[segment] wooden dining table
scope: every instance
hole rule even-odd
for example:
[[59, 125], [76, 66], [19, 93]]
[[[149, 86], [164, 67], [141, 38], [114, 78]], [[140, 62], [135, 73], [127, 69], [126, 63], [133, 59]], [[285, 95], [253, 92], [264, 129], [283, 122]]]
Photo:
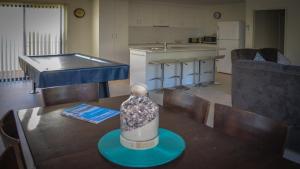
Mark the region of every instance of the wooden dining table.
[[[61, 115], [65, 109], [80, 103], [71, 103], [46, 107], [39, 107], [17, 111], [17, 116], [22, 129], [33, 160], [34, 168], [41, 169], [107, 169], [124, 168], [124, 167], [114, 164], [104, 158], [99, 152], [97, 148], [97, 144], [100, 138], [110, 131], [120, 127], [119, 115], [97, 124], [91, 123]], [[282, 158], [282, 153], [273, 151], [266, 144], [260, 143], [254, 143], [224, 134], [214, 129], [198, 123], [188, 113], [178, 109], [168, 108], [162, 106], [160, 109], [160, 127], [168, 129], [182, 136], [186, 143], [186, 148], [183, 154], [175, 160], [166, 164], [153, 168], [164, 168], [181, 169], [185, 168], [194, 169], [280, 169], [299, 168], [299, 166], [289, 161]], [[87, 104], [97, 105], [115, 109], [119, 109], [121, 104], [129, 96], [101, 99], [98, 102], [90, 102]]]

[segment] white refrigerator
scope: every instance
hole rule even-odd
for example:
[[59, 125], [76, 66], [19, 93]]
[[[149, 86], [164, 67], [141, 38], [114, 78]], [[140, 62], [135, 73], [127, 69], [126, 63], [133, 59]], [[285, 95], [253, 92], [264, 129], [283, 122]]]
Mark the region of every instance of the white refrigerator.
[[217, 32], [217, 44], [220, 49], [218, 52], [219, 55], [225, 55], [224, 59], [219, 59], [216, 64], [217, 64], [217, 72], [228, 73], [226, 74], [231, 74], [232, 70], [231, 55], [231, 51], [235, 49], [245, 48], [245, 27], [243, 22], [237, 21], [225, 21], [223, 22], [218, 22], [217, 25], [218, 25]]

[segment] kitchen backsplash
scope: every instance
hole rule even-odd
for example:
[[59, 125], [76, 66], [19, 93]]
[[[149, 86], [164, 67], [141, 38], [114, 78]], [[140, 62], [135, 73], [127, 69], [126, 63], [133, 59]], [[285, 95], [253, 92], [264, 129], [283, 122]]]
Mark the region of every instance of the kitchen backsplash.
[[204, 35], [202, 30], [194, 28], [182, 28], [162, 27], [129, 27], [129, 44], [144, 43], [151, 43], [162, 42], [164, 41], [173, 43], [176, 42], [186, 43], [187, 42], [189, 37], [200, 37]]

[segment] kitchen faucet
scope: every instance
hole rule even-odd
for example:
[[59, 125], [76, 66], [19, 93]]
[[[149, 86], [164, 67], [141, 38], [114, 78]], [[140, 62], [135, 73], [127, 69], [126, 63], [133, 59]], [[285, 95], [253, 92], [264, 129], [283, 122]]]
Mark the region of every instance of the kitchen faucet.
[[166, 41], [163, 42], [164, 46], [164, 50], [167, 50], [167, 46], [168, 48], [167, 44], [168, 45]]

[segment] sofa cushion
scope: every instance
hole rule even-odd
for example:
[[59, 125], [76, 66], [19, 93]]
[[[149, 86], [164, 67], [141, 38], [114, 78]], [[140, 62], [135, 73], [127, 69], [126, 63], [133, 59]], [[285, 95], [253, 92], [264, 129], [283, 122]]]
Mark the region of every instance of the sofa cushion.
[[263, 48], [259, 50], [261, 51], [260, 52], [262, 56], [263, 56], [266, 61], [274, 62], [277, 63], [277, 59], [278, 49], [274, 48]]
[[278, 52], [277, 63], [286, 65], [290, 65], [290, 63], [289, 59], [280, 52]]
[[259, 52], [257, 52], [254, 59], [252, 60], [256, 61], [260, 61], [262, 62], [266, 61], [263, 57]]

